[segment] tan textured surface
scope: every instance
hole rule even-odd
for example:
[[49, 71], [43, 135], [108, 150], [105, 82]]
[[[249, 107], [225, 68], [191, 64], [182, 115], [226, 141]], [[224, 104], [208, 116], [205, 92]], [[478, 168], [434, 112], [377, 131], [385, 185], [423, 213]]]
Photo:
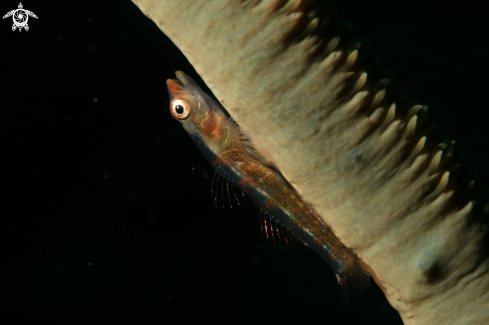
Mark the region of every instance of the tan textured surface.
[[331, 11], [327, 8], [314, 6], [313, 1], [231, 1], [149, 0], [134, 2], [183, 52], [231, 115], [266, 147], [277, 166], [287, 179], [324, 219], [343, 242], [363, 259], [370, 269], [372, 276], [407, 324], [434, 324], [489, 323], [489, 281], [487, 256], [480, 251], [480, 241], [485, 231], [478, 221], [468, 224], [467, 219], [480, 213], [464, 195], [466, 188], [455, 187], [456, 166], [451, 163], [451, 146], [440, 146], [423, 123], [424, 111], [408, 105], [391, 96], [387, 81], [370, 77], [372, 68], [362, 64], [363, 51], [349, 42], [338, 41], [328, 27]]

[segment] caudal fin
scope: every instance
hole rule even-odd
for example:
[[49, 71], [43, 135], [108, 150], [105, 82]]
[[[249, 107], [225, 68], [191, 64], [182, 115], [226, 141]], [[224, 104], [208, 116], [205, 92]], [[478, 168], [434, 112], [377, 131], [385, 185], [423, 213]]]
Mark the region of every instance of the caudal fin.
[[341, 298], [344, 308], [346, 308], [353, 297], [358, 295], [366, 289], [370, 283], [370, 276], [366, 269], [362, 264], [361, 260], [357, 260], [355, 264], [351, 265], [343, 271], [336, 274], [337, 281], [340, 287]]

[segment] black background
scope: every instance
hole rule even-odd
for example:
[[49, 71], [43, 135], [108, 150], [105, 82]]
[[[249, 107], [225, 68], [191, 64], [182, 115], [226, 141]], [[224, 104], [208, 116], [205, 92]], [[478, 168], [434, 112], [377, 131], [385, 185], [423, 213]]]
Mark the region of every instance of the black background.
[[[374, 283], [344, 311], [331, 268], [319, 257], [305, 249], [293, 254], [271, 253], [262, 237], [256, 213], [224, 215], [212, 208], [210, 191], [213, 170], [182, 128], [170, 115], [165, 81], [177, 70], [183, 70], [204, 85], [185, 58], [160, 30], [129, 1], [27, 1], [22, 4], [40, 18], [29, 18], [30, 31], [11, 32], [12, 18], [2, 20], [0, 26], [0, 101], [1, 269], [7, 273], [2, 276], [3, 318], [13, 317], [9, 323], [34, 323], [183, 324], [187, 321], [232, 324], [401, 324], [400, 316], [389, 305], [378, 287]], [[375, 55], [381, 58], [384, 68], [392, 69], [403, 87], [409, 89], [412, 97], [429, 106], [431, 115], [457, 142], [459, 150], [467, 155], [467, 166], [479, 172], [479, 183], [488, 184], [487, 124], [488, 64], [488, 23], [485, 3], [445, 1], [362, 1], [344, 0], [335, 2], [343, 18], [353, 22], [356, 32], [368, 39]], [[19, 5], [9, 0], [0, 5], [2, 16]], [[173, 12], [170, 19], [178, 19], [179, 13]]]

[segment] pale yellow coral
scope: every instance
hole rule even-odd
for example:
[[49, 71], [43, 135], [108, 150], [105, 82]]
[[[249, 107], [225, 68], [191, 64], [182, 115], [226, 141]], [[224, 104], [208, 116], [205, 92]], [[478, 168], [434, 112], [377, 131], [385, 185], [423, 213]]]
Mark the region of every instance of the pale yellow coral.
[[458, 165], [452, 163], [452, 144], [438, 145], [425, 122], [426, 109], [393, 96], [388, 78], [375, 77], [375, 66], [369, 64], [361, 44], [349, 40], [342, 31], [335, 33], [330, 24], [333, 14], [329, 7], [316, 5], [316, 1], [284, 0], [239, 1], [235, 0], [132, 0], [179, 47], [230, 114], [269, 152], [270, 158], [286, 178], [315, 209], [340, 239], [366, 263], [372, 276], [394, 308], [398, 310], [405, 324], [489, 324], [489, 263], [481, 242], [486, 232], [478, 217], [486, 211], [466, 197], [466, 189], [455, 185]]

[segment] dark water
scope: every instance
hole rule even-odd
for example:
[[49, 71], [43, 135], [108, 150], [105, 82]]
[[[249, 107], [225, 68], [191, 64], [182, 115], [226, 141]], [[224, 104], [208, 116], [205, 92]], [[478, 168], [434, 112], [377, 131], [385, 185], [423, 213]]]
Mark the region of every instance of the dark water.
[[[1, 54], [0, 155], [2, 270], [4, 317], [14, 316], [12, 324], [29, 321], [58, 323], [181, 324], [192, 321], [232, 324], [401, 324], [399, 316], [389, 305], [377, 285], [372, 285], [344, 311], [333, 272], [320, 257], [311, 252], [287, 255], [270, 252], [262, 237], [257, 216], [224, 216], [215, 212], [210, 197], [213, 170], [179, 124], [170, 116], [165, 82], [177, 70], [183, 70], [203, 85], [185, 58], [165, 36], [129, 1], [101, 1], [49, 2], [23, 2], [24, 8], [33, 11], [39, 18], [29, 18], [30, 31], [11, 32], [12, 18], [2, 20], [0, 26]], [[488, 184], [487, 123], [489, 75], [487, 35], [488, 25], [484, 3], [463, 6], [453, 1], [362, 1], [342, 0], [335, 3], [344, 18], [353, 22], [356, 32], [368, 39], [375, 54], [381, 58], [385, 68], [393, 69], [403, 87], [409, 89], [412, 97], [430, 106], [431, 116], [457, 141], [459, 150], [467, 155], [468, 166], [479, 172], [480, 182]], [[18, 7], [16, 1], [3, 1], [1, 7], [3, 14]]]

